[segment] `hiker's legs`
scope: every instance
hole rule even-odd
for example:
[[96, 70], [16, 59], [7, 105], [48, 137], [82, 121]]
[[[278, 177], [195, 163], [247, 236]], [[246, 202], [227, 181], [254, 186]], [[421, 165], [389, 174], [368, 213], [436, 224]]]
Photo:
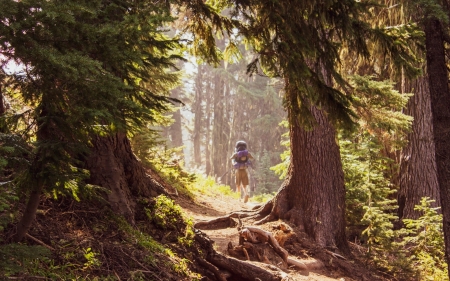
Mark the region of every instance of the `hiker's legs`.
[[235, 175], [235, 179], [236, 191], [237, 193], [240, 192], [241, 188], [241, 179], [240, 170], [238, 170], [240, 169], [236, 170]]
[[245, 204], [248, 200], [249, 196], [249, 190], [248, 185], [249, 187], [249, 181], [247, 169], [244, 170], [244, 174], [242, 178], [242, 188], [243, 192], [244, 202]]

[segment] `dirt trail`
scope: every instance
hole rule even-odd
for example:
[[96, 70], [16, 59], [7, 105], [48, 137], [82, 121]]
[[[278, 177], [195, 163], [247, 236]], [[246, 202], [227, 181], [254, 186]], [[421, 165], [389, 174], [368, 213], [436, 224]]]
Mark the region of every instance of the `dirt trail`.
[[[201, 194], [197, 194], [195, 202], [180, 198], [176, 199], [177, 202], [184, 210], [195, 222], [206, 221], [219, 217], [224, 216], [234, 211], [251, 210], [256, 204], [250, 201], [245, 203], [231, 197], [220, 195], [208, 196]], [[363, 280], [348, 277], [342, 270], [330, 270], [327, 266], [319, 270], [312, 270], [307, 272], [294, 269], [289, 269], [289, 276], [294, 280], [327, 281], [350, 281]], [[215, 242], [215, 247], [216, 251], [227, 254], [227, 246], [230, 241], [235, 245], [238, 245], [239, 239], [238, 230], [234, 227], [215, 230], [201, 230], [205, 233]], [[294, 259], [300, 260], [301, 258], [290, 253], [289, 256]], [[333, 262], [333, 259], [327, 262]], [[381, 279], [372, 279], [376, 281]], [[265, 227], [267, 230], [270, 226]], [[304, 255], [302, 260], [305, 260]], [[304, 253], [308, 252], [306, 249]], [[263, 228], [264, 226], [259, 226]]]

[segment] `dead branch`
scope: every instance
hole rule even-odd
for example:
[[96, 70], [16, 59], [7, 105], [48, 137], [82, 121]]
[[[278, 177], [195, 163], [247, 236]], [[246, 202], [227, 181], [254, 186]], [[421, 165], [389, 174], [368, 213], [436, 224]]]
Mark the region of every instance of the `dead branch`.
[[47, 248], [52, 251], [56, 250], [50, 246], [46, 244], [42, 241], [34, 237], [27, 233], [26, 232], [25, 236], [31, 239], [41, 245]]
[[341, 259], [346, 260], [348, 259], [343, 256], [339, 254], [332, 252], [328, 250], [326, 250], [326, 252], [336, 258], [340, 258]]

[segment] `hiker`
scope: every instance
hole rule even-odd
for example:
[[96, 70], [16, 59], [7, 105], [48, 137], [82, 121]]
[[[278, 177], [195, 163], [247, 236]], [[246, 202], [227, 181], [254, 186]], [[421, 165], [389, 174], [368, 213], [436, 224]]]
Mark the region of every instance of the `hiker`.
[[236, 170], [235, 176], [236, 188], [236, 192], [242, 191], [241, 195], [244, 194], [244, 203], [248, 202], [249, 194], [249, 189], [248, 187], [249, 183], [249, 179], [247, 169], [251, 164], [250, 160], [254, 159], [252, 155], [247, 151], [247, 145], [245, 141], [237, 141], [235, 148], [235, 152], [231, 158], [233, 166]]

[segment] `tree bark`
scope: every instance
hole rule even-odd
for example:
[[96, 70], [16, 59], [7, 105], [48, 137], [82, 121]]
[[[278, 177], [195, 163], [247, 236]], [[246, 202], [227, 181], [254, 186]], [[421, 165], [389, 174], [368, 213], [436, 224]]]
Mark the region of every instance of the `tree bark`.
[[44, 96], [41, 102], [41, 110], [39, 114], [40, 120], [38, 118], [37, 125], [38, 129], [36, 134], [37, 144], [37, 151], [29, 170], [27, 176], [26, 184], [28, 184], [27, 188], [30, 192], [24, 212], [16, 228], [16, 232], [13, 237], [14, 242], [20, 242], [25, 236], [34, 221], [40, 201], [40, 197], [46, 185], [46, 175], [48, 172], [45, 165], [51, 165], [53, 160], [51, 156], [53, 152], [47, 144], [56, 138], [58, 138], [58, 132], [51, 120], [43, 121], [47, 116], [51, 115], [48, 110], [49, 100], [48, 96]]
[[203, 96], [203, 76], [204, 68], [202, 65], [198, 65], [198, 70], [197, 75], [195, 81], [195, 97], [193, 105], [194, 120], [193, 141], [193, 146], [194, 162], [195, 166], [201, 166], [201, 146], [202, 126], [203, 112], [202, 108]]
[[214, 114], [212, 134], [212, 152], [211, 150], [212, 158], [212, 173], [215, 177], [219, 177], [226, 172], [225, 163], [227, 163], [226, 158], [227, 144], [226, 137], [225, 126], [228, 121], [224, 118], [225, 116], [224, 108], [225, 96], [225, 80], [218, 75], [220, 74], [216, 74], [215, 82], [214, 99]]
[[419, 204], [422, 197], [428, 197], [436, 202], [432, 203], [432, 207], [440, 206], [439, 188], [437, 178], [437, 172], [435, 156], [435, 145], [433, 140], [432, 119], [430, 99], [430, 94], [427, 75], [411, 81], [406, 81], [402, 88], [402, 93], [409, 93], [414, 91], [414, 95], [410, 99], [405, 113], [413, 117], [412, 131], [408, 136], [408, 145], [401, 151], [400, 172], [400, 186], [398, 194], [398, 201], [399, 207], [398, 214], [400, 220], [404, 218], [411, 219], [418, 219], [422, 214], [415, 210], [415, 206]]
[[208, 176], [212, 175], [212, 170], [211, 147], [210, 143], [211, 137], [211, 116], [212, 90], [211, 81], [209, 81], [207, 85], [206, 96], [206, 103], [205, 107], [206, 115], [205, 126], [206, 130], [205, 135], [205, 172]]
[[167, 193], [163, 186], [155, 180], [152, 176], [148, 175], [143, 167], [132, 151], [130, 143], [125, 133], [118, 133], [105, 137], [94, 137], [92, 152], [86, 163], [90, 173], [89, 183], [104, 187], [110, 191], [107, 195], [107, 199], [110, 204], [113, 211], [124, 216], [130, 223], [134, 223], [134, 219], [136, 200], [140, 197], [155, 197], [161, 194]]
[[3, 88], [1, 84], [0, 85], [0, 116], [3, 116], [5, 114], [6, 110], [6, 106], [3, 94]]
[[449, 269], [450, 275], [450, 109], [450, 93], [448, 87], [448, 74], [446, 66], [443, 32], [443, 28], [438, 19], [430, 18], [425, 23], [427, 71], [429, 75], [429, 84], [431, 100], [432, 121], [436, 153], [435, 153], [439, 186], [443, 219], [443, 225], [445, 245], [445, 254]]
[[269, 215], [259, 222], [275, 219], [287, 219], [299, 226], [322, 247], [338, 248], [345, 254], [350, 253], [345, 233], [345, 195], [344, 178], [339, 150], [336, 140], [336, 131], [326, 117], [324, 112], [312, 106], [311, 112], [318, 123], [312, 131], [307, 131], [295, 121], [291, 122], [290, 129], [291, 153], [291, 161], [286, 179], [273, 201], [272, 209]]
[[35, 219], [37, 210], [40, 202], [40, 197], [44, 187], [42, 180], [38, 179], [34, 184], [34, 186], [30, 193], [24, 212], [16, 228], [16, 232], [13, 237], [14, 242], [19, 242], [23, 239], [30, 228]]
[[[181, 110], [180, 108], [173, 112], [173, 116], [174, 122], [169, 128], [169, 133], [171, 141], [171, 146], [174, 147], [179, 147], [183, 145], [182, 134], [182, 121]], [[181, 97], [181, 88], [177, 88], [172, 91], [172, 94], [173, 98], [180, 99]]]

